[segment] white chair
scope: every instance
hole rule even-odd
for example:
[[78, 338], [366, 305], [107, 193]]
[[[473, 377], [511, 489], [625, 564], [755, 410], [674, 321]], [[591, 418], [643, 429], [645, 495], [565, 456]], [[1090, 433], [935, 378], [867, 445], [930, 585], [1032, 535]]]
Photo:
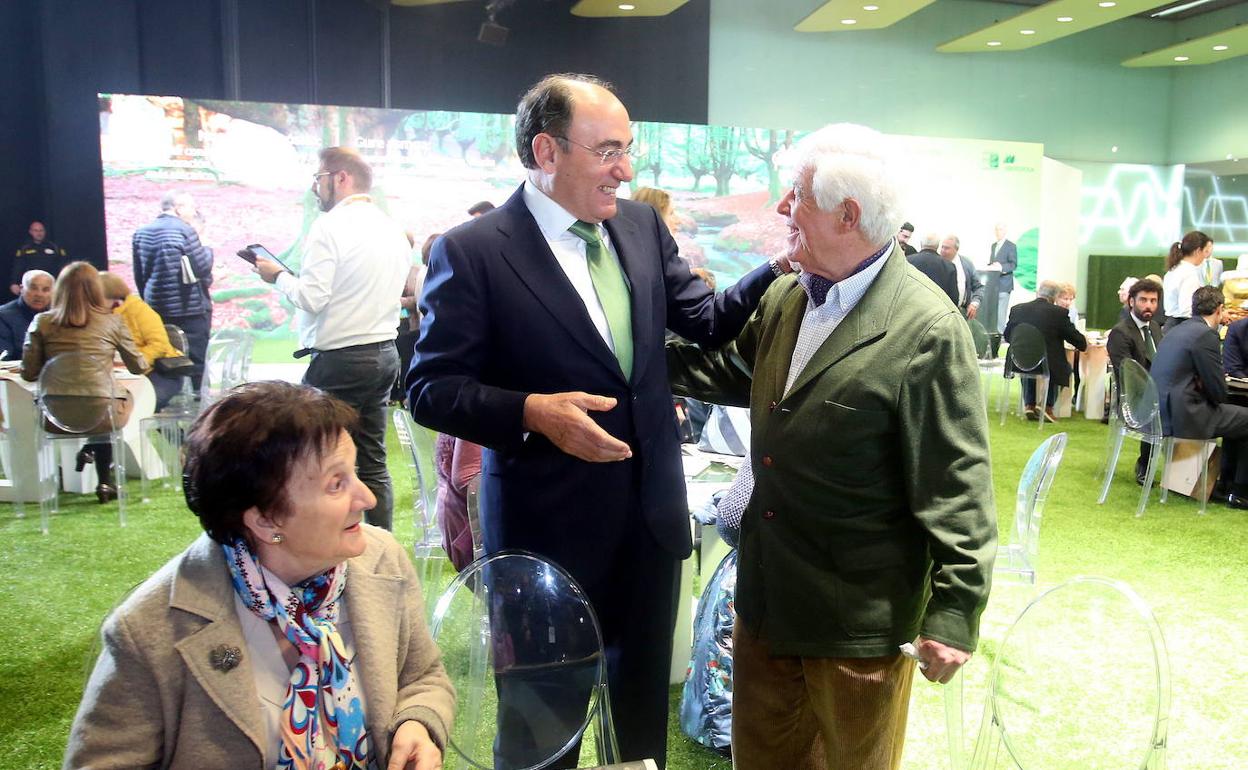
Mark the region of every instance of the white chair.
[[[459, 705], [449, 736], [450, 747], [473, 768], [546, 768], [577, 746], [591, 725], [596, 728], [599, 764], [620, 762], [611, 715], [606, 660], [600, 627], [590, 602], [577, 582], [558, 566], [526, 551], [504, 551], [475, 561], [459, 574], [439, 599], [430, 628], [442, 652], [442, 661], [459, 697]], [[462, 766], [447, 752], [447, 767]]]
[[996, 652], [989, 679], [989, 691], [970, 767], [974, 770], [1051, 770], [1055, 768], [1136, 768], [1142, 770], [1163, 770], [1165, 764], [1170, 696], [1168, 657], [1161, 629], [1147, 604], [1125, 583], [1098, 577], [1078, 577], [1049, 590], [1031, 602], [1012, 624]]
[[120, 525], [126, 525], [125, 446], [121, 427], [117, 423], [116, 398], [60, 394], [73, 389], [81, 383], [84, 372], [107, 371], [113, 392], [119, 392], [112, 380], [112, 361], [76, 352], [58, 355], [45, 363], [38, 378], [37, 401], [40, 411], [37, 432], [37, 448], [41, 530], [48, 535], [51, 515], [59, 511], [60, 464], [58, 455], [53, 446], [56, 442], [73, 441], [80, 443], [86, 438], [106, 436], [112, 448], [112, 465]]
[[999, 546], [994, 567], [994, 581], [1002, 578], [1031, 585], [1035, 584], [1040, 529], [1045, 502], [1063, 455], [1067, 440], [1067, 433], [1058, 433], [1042, 442], [1033, 452], [1022, 473], [1018, 484], [1014, 522], [1010, 542]]

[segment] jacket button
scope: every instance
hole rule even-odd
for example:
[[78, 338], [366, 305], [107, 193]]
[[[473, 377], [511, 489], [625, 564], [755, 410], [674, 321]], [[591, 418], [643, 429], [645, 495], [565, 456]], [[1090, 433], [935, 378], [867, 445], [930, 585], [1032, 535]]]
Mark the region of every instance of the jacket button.
[[769, 411], [774, 411], [777, 405], [776, 401], [771, 401], [768, 407]]
[[763, 518], [769, 520], [774, 519], [776, 515], [774, 511], [768, 510], [763, 513]]
[[764, 455], [761, 461], [763, 466], [770, 468], [773, 464], [773, 458], [768, 455]]

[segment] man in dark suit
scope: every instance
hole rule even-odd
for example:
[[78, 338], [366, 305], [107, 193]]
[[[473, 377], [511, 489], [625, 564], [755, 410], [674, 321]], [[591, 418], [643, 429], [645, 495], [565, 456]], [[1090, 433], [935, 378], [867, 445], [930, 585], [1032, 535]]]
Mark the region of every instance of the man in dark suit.
[[905, 222], [899, 229], [896, 238], [899, 246], [907, 257], [913, 256], [917, 251], [909, 242], [913, 236], [914, 230], [914, 226], [909, 222]]
[[[1027, 324], [1036, 328], [1044, 338], [1049, 379], [1048, 390], [1044, 407], [1046, 419], [1057, 421], [1052, 409], [1056, 402], [1059, 388], [1069, 385], [1071, 369], [1066, 357], [1063, 342], [1068, 342], [1080, 351], [1085, 351], [1087, 346], [1086, 339], [1071, 322], [1067, 311], [1054, 303], [1061, 290], [1061, 284], [1053, 281], [1042, 281], [1037, 290], [1037, 299], [1012, 307], [1004, 333], [1005, 340], [1009, 341], [1018, 325]], [[1026, 417], [1035, 420], [1041, 419], [1036, 404], [1035, 380], [1024, 379], [1022, 383]]]
[[1228, 505], [1248, 510], [1248, 408], [1229, 404], [1219, 337], [1216, 330], [1224, 320], [1224, 300], [1220, 287], [1198, 287], [1192, 298], [1192, 317], [1176, 325], [1167, 333], [1159, 346], [1150, 371], [1158, 390], [1164, 434], [1181, 438], [1202, 439], [1223, 437], [1220, 482], [1229, 486]]
[[1228, 326], [1223, 345], [1224, 371], [1229, 376], [1239, 378], [1248, 378], [1248, 317], [1233, 322]]
[[960, 240], [958, 236], [950, 234], [942, 240], [939, 247], [939, 254], [954, 267], [957, 275], [957, 284], [958, 296], [955, 302], [963, 316], [969, 319], [975, 319], [983, 299], [984, 287], [970, 261], [959, 254]]
[[[777, 274], [789, 271], [788, 260], [777, 259], [750, 272], [735, 286], [718, 295], [692, 273], [654, 207], [616, 199], [617, 187], [632, 179], [632, 134], [627, 111], [606, 85], [589, 76], [549, 76], [530, 89], [519, 104], [516, 123], [517, 151], [529, 174], [523, 186], [501, 207], [446, 233], [433, 247], [421, 305], [424, 317], [406, 384], [413, 415], [424, 425], [484, 446], [479, 504], [485, 551], [522, 548], [556, 561], [580, 583], [597, 611], [607, 648], [613, 714], [623, 758], [665, 760], [669, 668], [680, 561], [690, 553], [689, 519], [676, 422], [663, 347], [665, 328], [702, 345], [722, 345], [738, 333]], [[496, 766], [522, 766], [531, 758], [523, 753], [522, 699], [501, 686]], [[583, 720], [588, 692], [560, 699], [556, 709]], [[575, 750], [563, 759], [574, 766]]]
[[[1148, 279], [1140, 279], [1129, 289], [1127, 303], [1129, 311], [1127, 318], [1119, 320], [1109, 332], [1107, 343], [1107, 353], [1117, 377], [1124, 359], [1134, 360], [1147, 370], [1151, 367], [1152, 361], [1162, 336], [1162, 328], [1154, 318], [1162, 289], [1160, 284]], [[1147, 441], [1141, 441], [1139, 456], [1135, 469], [1137, 482], [1143, 484], [1152, 447]]]
[[1001, 272], [998, 284], [998, 330], [1003, 332], [1006, 320], [1010, 296], [1014, 287], [1013, 274], [1017, 267], [1018, 260], [1016, 244], [1006, 238], [1006, 229], [1004, 224], [998, 223], [994, 229], [995, 240], [990, 249], [989, 265], [996, 263], [1000, 265]]
[[907, 257], [910, 264], [920, 271], [947, 294], [956, 307], [958, 300], [957, 271], [951, 262], [942, 258], [936, 250], [940, 239], [935, 234], [927, 234], [922, 241], [922, 249], [916, 253]]

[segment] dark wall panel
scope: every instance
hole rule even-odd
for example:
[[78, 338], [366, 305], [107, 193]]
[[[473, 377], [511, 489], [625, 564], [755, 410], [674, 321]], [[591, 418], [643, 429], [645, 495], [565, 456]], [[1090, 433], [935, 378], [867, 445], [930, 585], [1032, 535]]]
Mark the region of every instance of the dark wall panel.
[[497, 21], [511, 30], [505, 46], [497, 47], [477, 42], [477, 33], [485, 15], [482, 4], [465, 2], [425, 7], [391, 8], [392, 105], [402, 107], [494, 112], [511, 112], [525, 88], [547, 73], [563, 71], [587, 72], [613, 81], [634, 119], [705, 123], [707, 114], [710, 0], [694, 0], [668, 16], [648, 19], [583, 19], [567, 12], [572, 3], [520, 0], [499, 14]]
[[310, 66], [313, 48], [310, 29], [311, 7], [308, 0], [238, 0], [238, 35], [241, 76], [240, 98], [244, 100], [272, 102], [314, 103], [314, 74]]
[[[43, 164], [43, 112], [40, 87], [42, 63], [38, 34], [37, 14], [33, 0], [0, 3], [0, 29], [11, 31], [5, 45], [0, 48], [0, 92], [6, 96], [0, 102], [0, 144], [4, 153], [7, 179], [0, 189], [0, 298], [9, 301], [8, 276], [15, 247], [26, 238], [27, 228], [32, 219], [46, 219], [44, 186], [41, 171]], [[54, 239], [60, 235], [53, 229]]]
[[324, 104], [377, 107], [383, 106], [383, 11], [363, 0], [317, 0], [316, 25], [316, 77], [318, 86], [317, 103]]
[[140, 37], [139, 61], [142, 93], [160, 95], [180, 95], [220, 98], [223, 94], [223, 75], [221, 33], [221, 8], [216, 2], [187, 3], [171, 3], [166, 0], [139, 0], [137, 17]]

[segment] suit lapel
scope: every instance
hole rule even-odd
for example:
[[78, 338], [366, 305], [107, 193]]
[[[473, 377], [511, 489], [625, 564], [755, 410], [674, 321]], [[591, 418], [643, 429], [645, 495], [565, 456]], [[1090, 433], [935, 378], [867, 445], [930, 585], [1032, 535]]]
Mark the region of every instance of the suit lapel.
[[896, 295], [900, 289], [906, 266], [904, 255], [895, 246], [877, 277], [859, 302], [821, 345], [797, 379], [787, 395], [792, 395], [851, 352], [882, 337], [886, 331]]
[[784, 395], [784, 390], [801, 326], [808, 303], [807, 293], [799, 284], [794, 282], [780, 303], [780, 313], [773, 334], [765, 343], [769, 351], [775, 351], [775, 355], [764, 356], [765, 369], [755, 374], [755, 383], [759, 382], [760, 376], [765, 379], [763, 385], [768, 403], [779, 403]]
[[[196, 615], [207, 621], [205, 626], [176, 643], [176, 648], [188, 670], [217, 706], [253, 744], [262, 757], [264, 752], [257, 726], [261, 724], [261, 712], [254, 685], [254, 674], [243, 631], [234, 607], [234, 594], [224, 557], [219, 547], [205, 536], [201, 536], [191, 548], [179, 569], [171, 593], [170, 606]], [[212, 665], [221, 649], [241, 651], [241, 659], [236, 667], [228, 670]]]
[[652, 298], [649, 288], [655, 279], [654, 266], [658, 261], [654, 259], [653, 248], [647, 248], [645, 241], [640, 237], [636, 224], [624, 215], [624, 210], [622, 206], [616, 217], [604, 222], [629, 284], [634, 356], [632, 375], [632, 382], [640, 382], [646, 363], [650, 357], [640, 353], [647, 340], [654, 339]]
[[510, 265], [521, 281], [559, 324], [565, 327], [576, 342], [605, 366], [623, 375], [618, 363], [590, 318], [583, 301], [561, 268], [536, 222], [524, 202], [521, 188], [501, 207], [506, 213], [498, 225], [498, 231], [503, 236], [499, 256]]

